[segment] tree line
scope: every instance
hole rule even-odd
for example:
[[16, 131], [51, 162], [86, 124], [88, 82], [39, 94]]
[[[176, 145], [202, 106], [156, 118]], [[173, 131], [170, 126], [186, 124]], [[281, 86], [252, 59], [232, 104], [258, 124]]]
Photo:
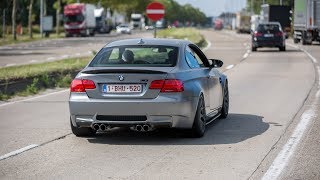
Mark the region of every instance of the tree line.
[[[28, 33], [31, 39], [32, 37], [32, 31], [33, 33], [32, 25], [40, 25], [40, 0], [2, 0], [2, 3], [0, 3], [0, 11], [1, 17], [0, 21], [3, 26], [4, 21], [6, 26], [12, 26], [11, 33], [16, 41], [16, 28], [17, 24], [18, 24], [24, 27], [28, 27]], [[200, 24], [204, 25], [206, 22], [206, 16], [203, 12], [189, 4], [181, 5], [174, 0], [156, 0], [165, 6], [165, 19], [167, 23], [172, 23], [177, 21], [184, 24], [186, 23], [191, 24]], [[106, 8], [110, 8], [112, 14], [115, 10], [116, 11], [122, 14], [126, 15], [128, 21], [132, 13], [140, 13], [145, 15], [145, 9], [148, 4], [155, 0], [85, 0], [80, 0], [81, 3], [89, 3], [96, 4], [100, 3], [102, 7]], [[55, 30], [58, 35], [61, 23], [60, 14], [64, 13], [63, 12], [63, 7], [68, 4], [77, 2], [77, 0], [43, 0], [44, 8], [43, 15], [50, 15], [54, 17], [54, 23], [56, 26]], [[5, 33], [7, 32], [2, 32], [1, 35]], [[3, 31], [1, 27], [1, 31]]]

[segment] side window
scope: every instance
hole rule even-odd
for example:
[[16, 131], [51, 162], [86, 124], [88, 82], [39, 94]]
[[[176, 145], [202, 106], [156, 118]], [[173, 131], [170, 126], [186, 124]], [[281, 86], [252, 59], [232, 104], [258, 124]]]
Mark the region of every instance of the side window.
[[200, 63], [199, 65], [198, 61], [195, 56], [192, 50], [188, 47], [187, 47], [185, 51], [185, 56], [187, 57], [185, 57], [188, 64], [191, 68], [200, 68]]
[[194, 57], [195, 57], [197, 61], [200, 66], [200, 67], [204, 67], [204, 65], [202, 61], [198, 55], [198, 54], [193, 51]]

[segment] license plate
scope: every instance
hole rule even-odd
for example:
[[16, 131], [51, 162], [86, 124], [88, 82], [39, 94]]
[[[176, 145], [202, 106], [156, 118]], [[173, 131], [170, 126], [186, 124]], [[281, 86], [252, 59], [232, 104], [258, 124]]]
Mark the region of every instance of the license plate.
[[274, 37], [274, 35], [272, 34], [264, 34], [264, 37]]
[[105, 93], [138, 93], [142, 92], [142, 85], [136, 84], [113, 84], [109, 85], [105, 84], [102, 87], [102, 91]]

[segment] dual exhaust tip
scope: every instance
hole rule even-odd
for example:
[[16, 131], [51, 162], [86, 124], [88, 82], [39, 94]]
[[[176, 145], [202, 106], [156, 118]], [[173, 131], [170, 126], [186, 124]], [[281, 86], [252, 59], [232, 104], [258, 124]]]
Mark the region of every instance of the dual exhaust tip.
[[[136, 131], [143, 132], [147, 132], [152, 130], [152, 127], [149, 125], [146, 124], [142, 125], [136, 125], [130, 128]], [[96, 131], [100, 130], [101, 131], [105, 131], [111, 129], [111, 127], [104, 124], [93, 124], [92, 128]]]
[[103, 124], [95, 124], [91, 127], [96, 131], [100, 130], [101, 131], [105, 131], [109, 129], [111, 129], [111, 127], [109, 126], [107, 126]]
[[152, 129], [150, 125], [144, 124], [146, 125], [138, 125], [134, 126], [134, 128], [133, 129], [140, 132], [147, 132], [152, 130]]

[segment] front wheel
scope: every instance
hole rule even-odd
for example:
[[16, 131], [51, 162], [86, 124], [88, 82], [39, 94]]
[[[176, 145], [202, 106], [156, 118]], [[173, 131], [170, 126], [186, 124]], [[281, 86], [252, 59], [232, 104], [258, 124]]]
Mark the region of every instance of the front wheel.
[[221, 111], [220, 116], [219, 118], [224, 119], [228, 116], [229, 108], [229, 95], [228, 86], [228, 82], [226, 81], [224, 86], [223, 95], [224, 93], [223, 99], [223, 103]]
[[77, 127], [73, 126], [72, 122], [71, 121], [71, 117], [70, 119], [70, 124], [72, 132], [72, 133], [78, 137], [92, 136], [95, 135], [96, 131], [89, 127]]
[[199, 99], [197, 108], [196, 113], [194, 120], [193, 126], [191, 132], [192, 130], [192, 137], [200, 138], [201, 137], [204, 135], [206, 126], [206, 119], [205, 102], [203, 96], [201, 95]]

